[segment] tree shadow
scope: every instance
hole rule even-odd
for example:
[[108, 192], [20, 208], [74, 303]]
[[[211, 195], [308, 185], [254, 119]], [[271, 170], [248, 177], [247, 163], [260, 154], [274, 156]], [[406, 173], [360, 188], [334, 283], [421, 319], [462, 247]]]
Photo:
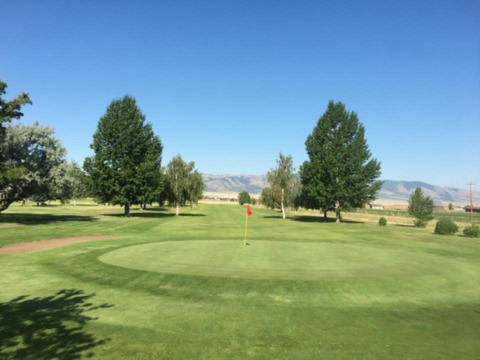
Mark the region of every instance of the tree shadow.
[[179, 216], [186, 217], [202, 217], [206, 216], [205, 214], [201, 214], [197, 213], [194, 214], [190, 213], [180, 213]]
[[[329, 217], [325, 218], [322, 216], [313, 216], [303, 215], [301, 216], [297, 216], [289, 217], [288, 219], [292, 221], [315, 223], [335, 223], [336, 219], [332, 217]], [[362, 224], [365, 222], [342, 219], [341, 223], [352, 224]]]
[[[175, 213], [170, 212], [165, 214], [165, 210], [161, 209], [160, 210], [148, 209], [144, 210], [139, 210], [131, 211], [129, 217], [136, 218], [167, 218], [176, 217]], [[180, 212], [179, 217], [201, 217], [206, 216], [205, 214], [191, 213], [184, 213]], [[114, 214], [105, 214], [105, 216], [118, 217], [125, 217], [124, 213], [118, 213]]]
[[99, 309], [112, 307], [114, 305], [108, 304], [95, 305], [89, 301], [95, 294], [86, 295], [81, 289], [64, 289], [51, 296], [30, 298], [26, 295], [18, 297], [12, 300], [0, 304], [0, 359], [11, 360], [23, 360], [78, 359], [93, 356], [92, 348], [107, 343], [111, 339], [96, 339], [94, 335], [84, 330], [85, 325], [96, 318], [86, 315], [86, 312]]
[[77, 221], [97, 221], [98, 219], [93, 216], [74, 216], [64, 215], [42, 214], [15, 213], [17, 214], [0, 214], [0, 224], [5, 223], [15, 223], [23, 225], [32, 225], [54, 223], [60, 222]]

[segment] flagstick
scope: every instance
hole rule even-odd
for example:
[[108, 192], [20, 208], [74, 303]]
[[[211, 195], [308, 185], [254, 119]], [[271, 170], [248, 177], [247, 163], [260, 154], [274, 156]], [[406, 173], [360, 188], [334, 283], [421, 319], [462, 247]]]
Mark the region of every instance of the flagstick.
[[244, 244], [244, 248], [246, 248], [247, 231], [248, 223], [248, 213], [246, 213], [245, 229]]

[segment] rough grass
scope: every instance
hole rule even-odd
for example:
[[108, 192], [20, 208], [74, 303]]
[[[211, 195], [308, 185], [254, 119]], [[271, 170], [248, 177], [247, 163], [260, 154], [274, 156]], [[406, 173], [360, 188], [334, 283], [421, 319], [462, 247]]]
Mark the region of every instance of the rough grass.
[[120, 208], [84, 205], [75, 207], [15, 207], [0, 215], [0, 222], [18, 222], [22, 226], [0, 228], [0, 244], [71, 236], [122, 234], [120, 239], [85, 243], [20, 255], [0, 255], [0, 358], [15, 359], [79, 358], [89, 355], [101, 359], [157, 359], [161, 358], [238, 359], [474, 359], [480, 358], [480, 283], [480, 241], [460, 236], [437, 236], [430, 230], [401, 225], [377, 226], [378, 216], [367, 222], [352, 218], [346, 223], [322, 222], [320, 217], [304, 214], [283, 220], [275, 213], [256, 208], [248, 224], [249, 247], [243, 249], [245, 217], [244, 208], [239, 206], [201, 205], [176, 218], [166, 209], [134, 211], [131, 219], [122, 218]]

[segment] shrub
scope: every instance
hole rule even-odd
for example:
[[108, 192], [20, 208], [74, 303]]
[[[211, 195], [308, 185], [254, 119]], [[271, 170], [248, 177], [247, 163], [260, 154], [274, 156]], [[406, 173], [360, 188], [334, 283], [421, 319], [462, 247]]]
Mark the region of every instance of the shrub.
[[417, 227], [423, 228], [427, 226], [428, 221], [424, 221], [419, 219], [415, 219], [417, 220], [414, 220], [414, 226]]
[[379, 222], [378, 222], [380, 226], [386, 226], [387, 224], [387, 219], [384, 217], [380, 217]]
[[480, 227], [477, 225], [471, 224], [473, 225], [471, 225], [467, 227], [463, 230], [463, 234], [468, 237], [480, 237]]
[[435, 228], [435, 233], [438, 234], [445, 235], [454, 234], [458, 231], [458, 227], [451, 219], [445, 218], [446, 219], [441, 219], [437, 221]]

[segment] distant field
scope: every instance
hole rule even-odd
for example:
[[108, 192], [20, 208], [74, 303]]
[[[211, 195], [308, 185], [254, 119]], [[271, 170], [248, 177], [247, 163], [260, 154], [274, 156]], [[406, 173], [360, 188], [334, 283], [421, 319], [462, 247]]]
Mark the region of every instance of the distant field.
[[412, 228], [412, 219], [405, 215], [388, 215], [389, 226], [377, 226], [379, 213], [345, 213], [345, 223], [323, 222], [319, 213], [311, 212], [293, 213], [284, 221], [278, 213], [255, 207], [248, 221], [248, 246], [244, 247], [245, 209], [241, 206], [206, 204], [183, 209], [178, 218], [168, 209], [133, 210], [131, 218], [123, 218], [121, 208], [96, 205], [87, 201], [75, 206], [14, 206], [0, 215], [0, 245], [59, 238], [103, 236], [102, 240], [95, 240], [15, 255], [0, 254], [0, 359], [71, 359], [91, 356], [97, 359], [480, 359], [480, 240], [457, 236], [440, 236], [432, 234], [433, 222], [425, 229]]

